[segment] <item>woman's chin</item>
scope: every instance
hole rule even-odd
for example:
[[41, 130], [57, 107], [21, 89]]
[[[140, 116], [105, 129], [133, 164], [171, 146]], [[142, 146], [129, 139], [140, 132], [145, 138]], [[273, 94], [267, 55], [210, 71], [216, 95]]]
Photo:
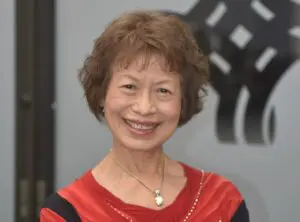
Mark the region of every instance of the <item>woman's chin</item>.
[[149, 152], [154, 151], [162, 147], [161, 144], [155, 144], [151, 143], [147, 144], [147, 142], [143, 141], [131, 141], [133, 142], [128, 142], [125, 144], [124, 144], [126, 148], [127, 149], [131, 151], [140, 152]]

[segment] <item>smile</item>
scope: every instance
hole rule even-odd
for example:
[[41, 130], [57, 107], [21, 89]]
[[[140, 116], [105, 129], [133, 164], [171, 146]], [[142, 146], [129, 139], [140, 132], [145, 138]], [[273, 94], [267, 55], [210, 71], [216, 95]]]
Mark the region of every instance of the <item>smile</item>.
[[126, 124], [132, 129], [134, 133], [141, 134], [149, 134], [153, 132], [157, 127], [159, 125], [158, 123], [144, 122], [136, 121], [132, 120], [124, 119]]

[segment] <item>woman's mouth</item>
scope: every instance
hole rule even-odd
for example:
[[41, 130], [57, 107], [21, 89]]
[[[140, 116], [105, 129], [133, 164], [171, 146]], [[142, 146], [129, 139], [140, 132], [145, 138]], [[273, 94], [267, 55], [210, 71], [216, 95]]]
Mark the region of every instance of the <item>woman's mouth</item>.
[[157, 127], [159, 124], [154, 122], [144, 121], [138, 121], [126, 119], [124, 119], [125, 122], [129, 128], [131, 132], [132, 132], [139, 135], [148, 135], [154, 132]]

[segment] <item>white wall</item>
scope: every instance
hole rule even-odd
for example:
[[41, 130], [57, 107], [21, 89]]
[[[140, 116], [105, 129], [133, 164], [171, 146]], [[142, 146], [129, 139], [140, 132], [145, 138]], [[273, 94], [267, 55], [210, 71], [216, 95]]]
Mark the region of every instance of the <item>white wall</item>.
[[[284, 221], [293, 222], [299, 221], [299, 207], [298, 203], [300, 198], [300, 179], [294, 176], [299, 175], [297, 170], [300, 166], [298, 159], [300, 155], [298, 126], [300, 125], [300, 101], [295, 93], [300, 92], [299, 88], [300, 76], [300, 63], [296, 62], [276, 87], [276, 91], [268, 103], [274, 104], [277, 115], [277, 135], [275, 143], [269, 146], [254, 146], [246, 145], [240, 137], [239, 145], [227, 145], [221, 144], [216, 140], [214, 132], [216, 105], [218, 101], [217, 95], [212, 89], [206, 103], [206, 109], [188, 125], [177, 132], [175, 136], [167, 145], [167, 151], [175, 158], [197, 167], [201, 167], [207, 170], [213, 170], [226, 176], [236, 184], [244, 195], [250, 210], [252, 222], [280, 222]], [[113, 0], [104, 3], [97, 0], [85, 1], [75, 0], [70, 3], [66, 1], [57, 1], [57, 87], [57, 166], [56, 170], [57, 176], [57, 188], [65, 185], [81, 174], [100, 160], [110, 146], [110, 136], [105, 126], [98, 123], [87, 109], [82, 90], [76, 78], [77, 70], [82, 64], [84, 57], [90, 52], [94, 39], [99, 36], [108, 22], [114, 17], [125, 10], [139, 7], [157, 9], [169, 9], [174, 11], [183, 12], [187, 11], [196, 1], [192, 0], [187, 1], [177, 0], [129, 0], [125, 1]]]
[[14, 68], [14, 1], [8, 0], [1, 0], [0, 3], [0, 58], [1, 63], [0, 68], [0, 185], [0, 215], [1, 221], [9, 222], [13, 222], [14, 192], [14, 119], [14, 81], [15, 77]]

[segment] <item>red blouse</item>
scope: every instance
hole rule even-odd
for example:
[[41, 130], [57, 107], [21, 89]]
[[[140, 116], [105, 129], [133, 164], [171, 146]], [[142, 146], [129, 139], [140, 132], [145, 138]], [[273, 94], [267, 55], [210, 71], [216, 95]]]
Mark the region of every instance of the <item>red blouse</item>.
[[[56, 199], [61, 198], [68, 202], [75, 210], [83, 222], [113, 221], [152, 222], [170, 222], [174, 221], [191, 222], [228, 222], [232, 221], [236, 214], [240, 214], [238, 209], [245, 203], [237, 188], [231, 182], [216, 174], [203, 172], [182, 164], [184, 168], [187, 179], [186, 185], [172, 204], [160, 210], [155, 210], [135, 205], [125, 203], [96, 182], [90, 170], [70, 185], [59, 191]], [[40, 218], [40, 222], [61, 222], [66, 221], [60, 213], [64, 206], [58, 206], [61, 202], [55, 200], [55, 198], [48, 199], [41, 211]], [[246, 217], [249, 217], [243, 211], [244, 219], [235, 221], [247, 222]]]

